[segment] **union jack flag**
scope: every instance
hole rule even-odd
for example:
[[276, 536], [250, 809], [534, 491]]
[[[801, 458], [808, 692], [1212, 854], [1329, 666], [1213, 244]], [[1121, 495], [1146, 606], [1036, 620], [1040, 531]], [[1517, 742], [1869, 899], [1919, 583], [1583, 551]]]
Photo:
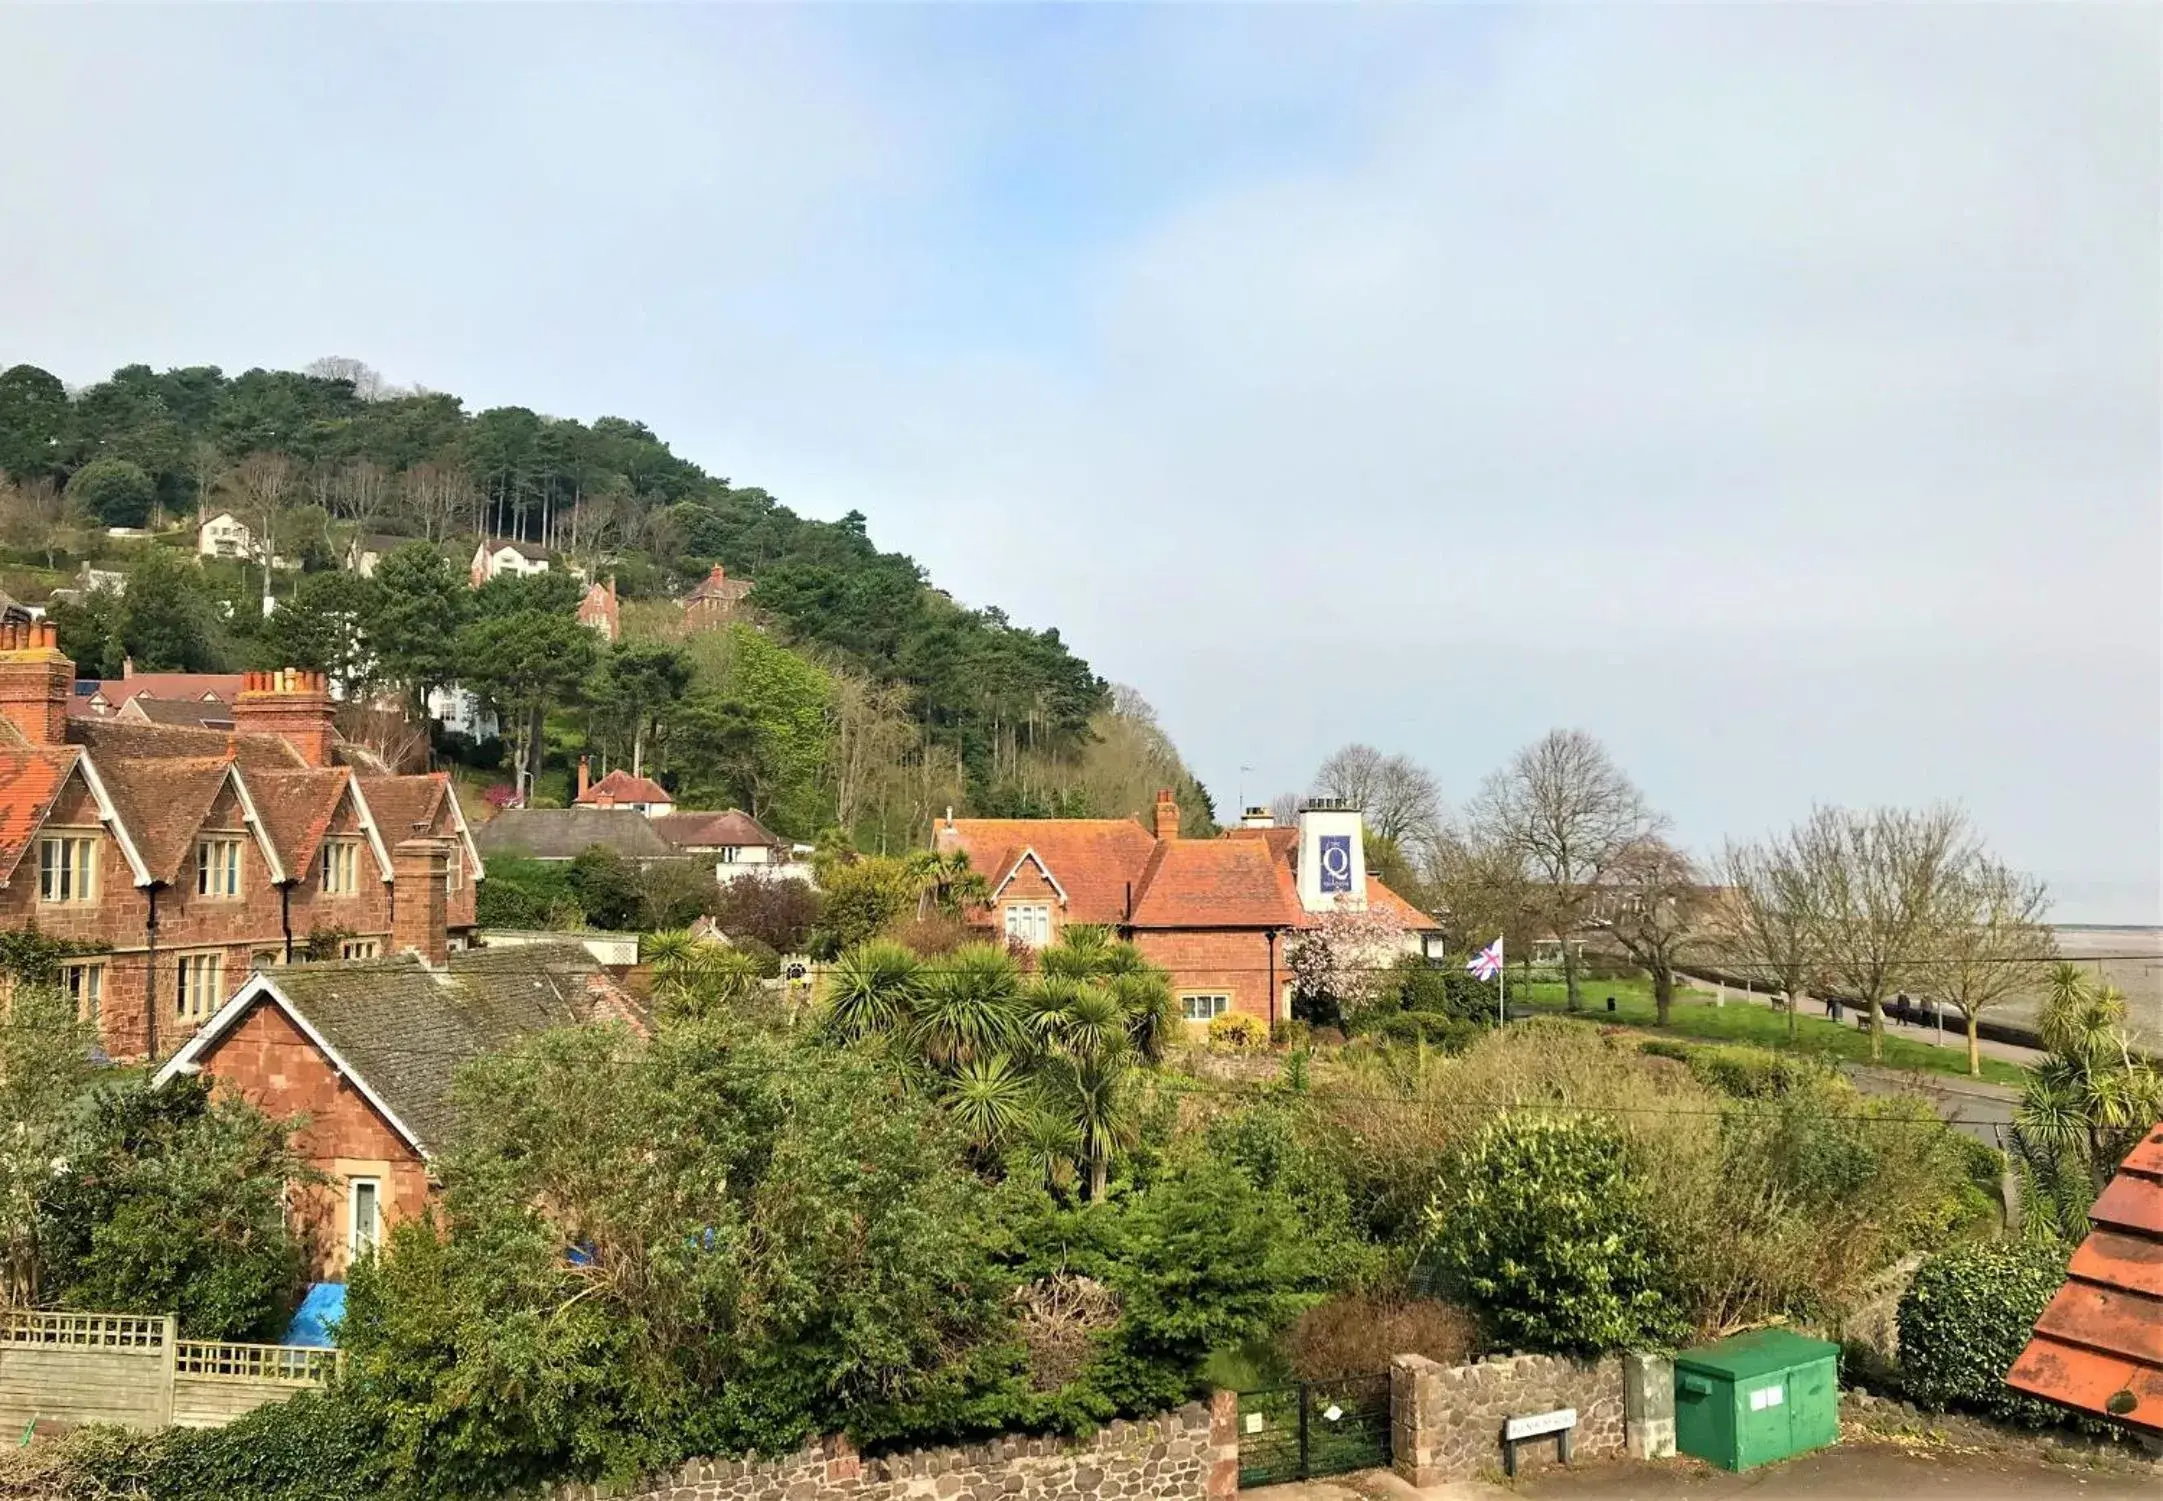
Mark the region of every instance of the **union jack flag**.
[[1503, 951], [1503, 939], [1498, 937], [1494, 942], [1469, 960], [1466, 966], [1467, 971], [1481, 981], [1491, 980], [1501, 971], [1504, 962]]

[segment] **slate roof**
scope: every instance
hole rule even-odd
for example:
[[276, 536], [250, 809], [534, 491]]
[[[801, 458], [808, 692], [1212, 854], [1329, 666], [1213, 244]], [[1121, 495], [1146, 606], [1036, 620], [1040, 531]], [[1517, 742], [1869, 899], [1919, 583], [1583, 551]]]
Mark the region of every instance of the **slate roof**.
[[605, 797], [618, 806], [634, 803], [674, 803], [673, 795], [650, 778], [634, 776], [619, 767], [592, 783], [587, 792], [575, 800], [582, 805], [597, 804]]
[[254, 732], [237, 733], [184, 727], [133, 723], [111, 718], [70, 718], [67, 733], [69, 743], [86, 747], [104, 772], [126, 759], [224, 759], [230, 743], [239, 764], [246, 770], [272, 770], [304, 767], [307, 763], [296, 748], [281, 736]]
[[2072, 1257], [2066, 1282], [2036, 1322], [2033, 1336], [2005, 1378], [2012, 1387], [2062, 1405], [2115, 1420], [2155, 1437], [2163, 1437], [2163, 1122], [2159, 1122], [2128, 1156], [2089, 1213], [2092, 1231]]
[[243, 687], [244, 673], [131, 672], [119, 680], [103, 680], [99, 685], [108, 701], [116, 703], [146, 692], [159, 699], [216, 697], [228, 704], [234, 703]]
[[651, 819], [633, 809], [576, 807], [565, 809], [506, 809], [479, 829], [474, 838], [483, 855], [521, 855], [544, 860], [569, 860], [596, 844], [631, 859], [671, 858], [679, 852], [654, 831]]
[[[564, 943], [454, 952], [442, 970], [430, 971], [411, 955], [385, 960], [283, 967], [265, 973], [264, 979], [344, 1061], [361, 1083], [412, 1131], [424, 1153], [441, 1148], [456, 1124], [451, 1085], [460, 1066], [545, 1030], [583, 1023], [596, 1014], [593, 986], [602, 969], [580, 945]], [[219, 1017], [180, 1057], [215, 1069], [217, 1039], [245, 1014], [236, 1009]], [[616, 992], [610, 1004], [625, 1006], [628, 1000]]]
[[492, 557], [506, 550], [514, 552], [531, 561], [548, 561], [554, 557], [553, 551], [541, 545], [514, 539], [490, 538], [482, 545], [487, 555]]
[[680, 849], [763, 846], [785, 848], [786, 844], [741, 810], [729, 809], [716, 812], [673, 813], [648, 820], [663, 840]]

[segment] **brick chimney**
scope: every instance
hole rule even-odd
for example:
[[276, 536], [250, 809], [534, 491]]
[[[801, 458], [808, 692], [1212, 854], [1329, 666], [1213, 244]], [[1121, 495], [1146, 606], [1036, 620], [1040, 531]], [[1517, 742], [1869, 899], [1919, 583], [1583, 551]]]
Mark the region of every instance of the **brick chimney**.
[[447, 873], [450, 850], [448, 841], [435, 838], [412, 838], [399, 843], [392, 849], [393, 899], [391, 946], [394, 955], [412, 951], [432, 966], [441, 966], [447, 960]]
[[60, 745], [66, 741], [69, 700], [73, 690], [74, 664], [57, 648], [56, 627], [48, 620], [0, 625], [0, 715], [13, 724], [31, 744]]
[[1180, 835], [1181, 812], [1172, 789], [1161, 789], [1157, 795], [1154, 813], [1155, 837], [1160, 841], [1177, 839]]
[[332, 764], [334, 706], [329, 693], [327, 675], [320, 671], [290, 668], [245, 673], [243, 688], [233, 708], [236, 731], [243, 733], [276, 734], [291, 742], [311, 768]]
[[584, 800], [590, 790], [590, 761], [588, 756], [580, 755], [577, 765], [576, 792], [574, 801]]

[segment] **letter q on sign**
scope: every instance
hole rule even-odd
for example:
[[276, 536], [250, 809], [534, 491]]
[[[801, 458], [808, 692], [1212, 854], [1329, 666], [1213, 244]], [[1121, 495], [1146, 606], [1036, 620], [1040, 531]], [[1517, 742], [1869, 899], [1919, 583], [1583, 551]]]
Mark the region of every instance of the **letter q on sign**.
[[1319, 887], [1322, 892], [1349, 892], [1352, 888], [1351, 838], [1347, 835], [1322, 835], [1319, 840]]

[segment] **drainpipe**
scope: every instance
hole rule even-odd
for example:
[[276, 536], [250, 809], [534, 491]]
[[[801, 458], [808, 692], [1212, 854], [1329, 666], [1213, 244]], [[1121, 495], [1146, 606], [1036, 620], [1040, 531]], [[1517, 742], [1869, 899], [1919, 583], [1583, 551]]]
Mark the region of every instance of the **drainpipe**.
[[278, 886], [281, 902], [281, 926], [283, 938], [283, 963], [290, 966], [293, 961], [293, 934], [291, 925], [289, 904], [292, 882], [285, 882]]
[[148, 903], [146, 922], [146, 1056], [154, 1065], [157, 1055], [157, 1034], [156, 965], [158, 920], [157, 911], [158, 886], [146, 887]]
[[1264, 929], [1268, 955], [1268, 973], [1267, 1012], [1272, 1033], [1276, 1030], [1277, 1020], [1278, 988], [1276, 980], [1276, 944], [1279, 935], [1277, 929]]

